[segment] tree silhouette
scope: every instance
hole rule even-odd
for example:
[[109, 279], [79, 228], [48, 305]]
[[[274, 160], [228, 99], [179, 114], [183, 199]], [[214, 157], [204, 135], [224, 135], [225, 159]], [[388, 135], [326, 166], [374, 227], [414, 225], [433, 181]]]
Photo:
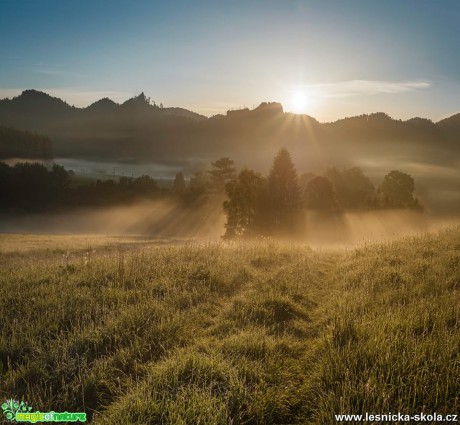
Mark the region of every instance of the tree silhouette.
[[358, 209], [368, 207], [371, 199], [373, 198], [375, 191], [374, 187], [369, 178], [365, 176], [361, 168], [355, 167], [341, 171], [334, 167], [327, 170], [324, 175], [327, 178], [332, 182], [339, 205], [343, 208], [350, 209]]
[[306, 188], [309, 181], [310, 181], [318, 175], [313, 172], [307, 172], [300, 175], [299, 180], [299, 185], [301, 192], [304, 192]]
[[11, 202], [10, 195], [11, 191], [12, 169], [6, 164], [0, 161], [0, 207], [4, 208], [8, 206]]
[[213, 169], [208, 172], [211, 178], [212, 187], [216, 190], [220, 191], [224, 189], [226, 184], [230, 181], [236, 177], [236, 171], [234, 167], [234, 161], [227, 157], [223, 157], [212, 163]]
[[268, 178], [268, 194], [272, 229], [275, 233], [280, 231], [283, 232], [293, 230], [298, 220], [301, 207], [301, 200], [298, 182], [297, 172], [292, 162], [289, 152], [285, 149], [281, 149], [275, 158]]
[[414, 197], [415, 184], [413, 179], [410, 175], [396, 170], [392, 170], [384, 178], [379, 190], [382, 197], [384, 206], [397, 207], [419, 207], [418, 201]]
[[57, 164], [54, 164], [51, 171], [50, 176], [51, 181], [50, 184], [50, 188], [52, 191], [56, 202], [61, 203], [65, 200], [66, 192], [70, 183], [70, 178], [69, 174], [64, 167]]
[[11, 128], [0, 126], [0, 159], [17, 158], [34, 158], [51, 159], [53, 155], [52, 150], [52, 143], [49, 138], [29, 131], [23, 131]]
[[183, 174], [181, 170], [180, 172], [176, 173], [174, 183], [174, 191], [177, 193], [182, 193], [186, 188], [185, 179]]
[[337, 211], [338, 207], [336, 198], [334, 188], [329, 179], [321, 176], [317, 176], [310, 180], [307, 184], [305, 191], [305, 200], [307, 208], [327, 212]]
[[229, 238], [237, 236], [246, 236], [259, 234], [263, 232], [264, 219], [263, 216], [266, 183], [264, 178], [259, 174], [251, 170], [242, 170], [236, 179], [232, 180], [226, 185], [225, 189], [229, 199], [224, 202], [224, 209], [227, 214], [226, 232], [225, 237]]
[[203, 171], [199, 170], [199, 171], [194, 172], [190, 180], [190, 187], [193, 189], [200, 189], [200, 190], [206, 187], [207, 183], [207, 179], [205, 174]]
[[134, 194], [139, 195], [148, 195], [153, 194], [158, 191], [157, 183], [154, 179], [147, 175], [143, 175], [143, 176], [133, 179], [131, 183], [131, 189]]

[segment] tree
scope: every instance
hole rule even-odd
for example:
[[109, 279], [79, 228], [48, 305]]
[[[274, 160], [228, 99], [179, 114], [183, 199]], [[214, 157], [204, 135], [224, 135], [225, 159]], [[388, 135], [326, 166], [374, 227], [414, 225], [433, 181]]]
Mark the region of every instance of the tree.
[[225, 186], [229, 181], [233, 180], [236, 176], [236, 171], [234, 167], [234, 161], [227, 157], [223, 157], [212, 163], [213, 169], [208, 172], [211, 178], [212, 187], [216, 190], [220, 191], [224, 190]]
[[303, 173], [299, 178], [299, 185], [300, 189], [302, 192], [305, 191], [306, 188], [309, 181], [310, 181], [317, 176], [314, 172], [305, 172], [307, 173]]
[[193, 173], [190, 178], [190, 182], [187, 189], [183, 194], [183, 201], [187, 204], [195, 203], [196, 201], [203, 200], [203, 197], [206, 193], [209, 186], [209, 180], [207, 175], [205, 172], [198, 170]]
[[415, 184], [413, 178], [408, 174], [395, 170], [388, 173], [384, 178], [379, 190], [382, 197], [383, 204], [386, 206], [397, 207], [419, 207], [418, 201], [414, 197]]
[[229, 238], [237, 236], [245, 236], [259, 234], [263, 232], [264, 218], [263, 220], [265, 187], [266, 183], [264, 178], [259, 174], [251, 170], [242, 170], [236, 179], [230, 181], [225, 187], [226, 193], [229, 199], [222, 204], [227, 215], [226, 232], [225, 237]]
[[57, 165], [59, 164], [54, 164], [51, 171], [50, 175], [51, 179], [51, 187], [54, 194], [54, 198], [61, 203], [63, 201], [68, 187], [70, 183], [70, 176], [63, 166]]
[[190, 179], [190, 183], [189, 188], [191, 192], [195, 195], [200, 195], [204, 193], [207, 189], [209, 185], [209, 182], [206, 173], [200, 170], [195, 172], [194, 172]]
[[305, 199], [307, 208], [328, 212], [337, 211], [338, 207], [335, 194], [334, 188], [329, 179], [321, 176], [317, 176], [310, 180], [307, 184], [305, 191]]
[[356, 167], [340, 171], [334, 167], [327, 170], [324, 175], [327, 178], [331, 181], [334, 187], [338, 203], [342, 208], [357, 209], [368, 207], [370, 200], [373, 198], [375, 190], [373, 185], [369, 178], [365, 176], [363, 172], [360, 168]]
[[48, 205], [54, 201], [54, 193], [51, 187], [51, 181], [50, 174], [44, 165], [37, 163], [18, 163], [13, 167], [12, 174], [12, 183], [10, 192], [17, 206], [26, 210], [32, 211], [41, 209]]
[[174, 183], [174, 191], [177, 193], [182, 193], [185, 189], [186, 188], [185, 179], [183, 174], [181, 170], [180, 172], [176, 173]]
[[281, 149], [275, 158], [268, 179], [268, 194], [271, 219], [270, 219], [273, 232], [283, 231], [293, 231], [299, 219], [299, 214], [301, 210], [301, 200], [298, 182], [297, 172], [292, 162], [289, 152], [285, 149]]
[[12, 178], [12, 169], [6, 164], [0, 161], [0, 207], [4, 207], [8, 205], [10, 201], [11, 182]]

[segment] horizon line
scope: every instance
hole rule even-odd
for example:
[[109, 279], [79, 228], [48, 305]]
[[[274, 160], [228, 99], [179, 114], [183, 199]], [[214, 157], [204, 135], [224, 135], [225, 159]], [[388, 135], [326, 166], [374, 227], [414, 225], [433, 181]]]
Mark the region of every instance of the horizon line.
[[[52, 98], [57, 99], [76, 109], [85, 109], [102, 100], [107, 99], [120, 106], [128, 101], [139, 97], [142, 95], [151, 100], [151, 96], [146, 96], [144, 90], [136, 95], [131, 95], [126, 92], [108, 91], [86, 91], [72, 92], [73, 95], [86, 95], [90, 94], [102, 96], [90, 103], [86, 102], [86, 106], [76, 106], [57, 94], [58, 92], [70, 94], [69, 90], [25, 88], [24, 89], [0, 89], [0, 93], [11, 92], [5, 97], [1, 97], [0, 101], [7, 100], [12, 100], [21, 96], [28, 91], [36, 92], [44, 94]], [[407, 119], [397, 118], [383, 111], [378, 111], [346, 116], [329, 121], [320, 121], [313, 116], [306, 113], [299, 113], [286, 110], [282, 102], [276, 101], [261, 101], [258, 105], [251, 108], [244, 106], [240, 106], [227, 109], [225, 113], [222, 112], [211, 115], [207, 115], [182, 106], [164, 106], [164, 109], [180, 108], [204, 117], [208, 119], [221, 115], [229, 114], [228, 112], [248, 110], [253, 111], [263, 104], [277, 104], [281, 105], [284, 114], [289, 114], [302, 117], [307, 117], [313, 119], [321, 124], [331, 124], [342, 120], [380, 114], [384, 114], [394, 121], [407, 122], [416, 118], [427, 120], [435, 124], [460, 114], [460, 112], [455, 112], [436, 121], [430, 118], [419, 116], [414, 116]], [[118, 96], [122, 95], [126, 99], [122, 101], [113, 100], [110, 95]], [[157, 103], [155, 100], [153, 105], [163, 104], [161, 102]]]

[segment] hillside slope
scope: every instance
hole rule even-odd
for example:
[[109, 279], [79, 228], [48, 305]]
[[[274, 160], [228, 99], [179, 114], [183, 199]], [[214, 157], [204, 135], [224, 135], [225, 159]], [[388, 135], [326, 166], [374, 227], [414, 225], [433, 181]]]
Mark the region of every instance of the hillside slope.
[[16, 248], [8, 250], [9, 236], [0, 236], [0, 315], [2, 319], [0, 353], [3, 368], [0, 394], [27, 401], [40, 411], [86, 411], [93, 424], [204, 424], [335, 423], [334, 414], [385, 413], [391, 412], [448, 414], [459, 412], [460, 370], [460, 228], [440, 233], [347, 251], [311, 251], [307, 246], [266, 242], [258, 244], [186, 244], [152, 245], [147, 239], [119, 246], [108, 240], [93, 250], [56, 236], [54, 248], [21, 250], [15, 237]]
[[27, 131], [23, 131], [0, 126], [0, 159], [18, 158], [31, 159], [51, 159], [53, 156], [52, 144], [50, 139], [41, 135]]

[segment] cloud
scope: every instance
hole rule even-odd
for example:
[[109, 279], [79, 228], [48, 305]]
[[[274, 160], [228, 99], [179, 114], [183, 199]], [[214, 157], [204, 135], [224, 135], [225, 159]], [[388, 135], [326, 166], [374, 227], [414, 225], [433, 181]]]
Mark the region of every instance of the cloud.
[[76, 77], [80, 78], [86, 76], [83, 74], [77, 73], [64, 70], [56, 68], [40, 68], [32, 71], [36, 73], [47, 75], [55, 77]]
[[353, 80], [340, 82], [305, 85], [296, 88], [307, 91], [311, 94], [326, 98], [336, 98], [358, 96], [365, 96], [381, 94], [396, 94], [429, 88], [432, 84], [428, 81], [421, 80], [405, 81], [394, 81], [372, 80]]

